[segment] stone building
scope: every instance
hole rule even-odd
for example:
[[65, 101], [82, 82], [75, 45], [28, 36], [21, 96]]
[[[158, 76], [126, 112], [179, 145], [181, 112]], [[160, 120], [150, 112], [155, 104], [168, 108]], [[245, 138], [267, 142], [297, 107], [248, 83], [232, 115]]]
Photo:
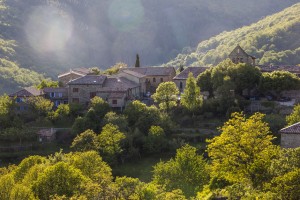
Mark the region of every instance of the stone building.
[[68, 88], [44, 88], [43, 90], [43, 94], [45, 98], [50, 100], [54, 103], [54, 107], [56, 108], [61, 104], [67, 104], [68, 102]]
[[101, 88], [102, 88], [105, 80], [106, 80], [107, 76], [103, 75], [88, 75], [81, 77], [71, 81], [67, 83], [68, 87], [68, 99], [69, 103], [75, 103], [88, 104], [92, 98], [96, 96], [96, 92]]
[[295, 148], [300, 147], [300, 122], [299, 122], [287, 127], [280, 130], [281, 138], [281, 147], [284, 148]]
[[197, 78], [199, 74], [200, 74], [209, 68], [206, 67], [188, 67], [185, 69], [176, 76], [173, 79], [173, 80], [178, 88], [180, 92], [183, 92], [185, 88], [186, 84], [186, 81], [190, 72], [192, 73], [195, 78]]
[[154, 93], [159, 84], [163, 82], [172, 81], [176, 74], [175, 68], [173, 67], [140, 67], [136, 68], [125, 68], [120, 70], [119, 76], [125, 77], [126, 78], [140, 85], [141, 89], [141, 94], [144, 95], [148, 92]]
[[19, 111], [25, 111], [29, 109], [29, 106], [27, 102], [26, 103], [26, 99], [31, 98], [29, 97], [43, 96], [43, 91], [41, 90], [39, 90], [33, 87], [27, 87], [9, 95], [9, 97], [14, 98], [15, 100], [16, 106], [16, 110]]
[[90, 70], [86, 68], [76, 68], [74, 69], [70, 69], [70, 71], [63, 73], [58, 75], [58, 79], [60, 83], [63, 87], [67, 86], [67, 83], [73, 80], [87, 75], [90, 74]]
[[256, 58], [255, 57], [248, 54], [238, 45], [237, 45], [233, 51], [229, 54], [229, 57], [233, 63], [237, 64], [240, 63], [246, 63], [254, 66], [256, 65], [255, 60]]

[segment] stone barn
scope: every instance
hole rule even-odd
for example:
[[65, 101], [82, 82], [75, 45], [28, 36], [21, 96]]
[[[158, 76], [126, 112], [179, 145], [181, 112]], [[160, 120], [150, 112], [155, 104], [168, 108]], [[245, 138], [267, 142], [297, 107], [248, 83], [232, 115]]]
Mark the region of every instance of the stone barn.
[[281, 138], [281, 147], [284, 148], [295, 148], [300, 147], [300, 122], [299, 122], [287, 127], [280, 130]]

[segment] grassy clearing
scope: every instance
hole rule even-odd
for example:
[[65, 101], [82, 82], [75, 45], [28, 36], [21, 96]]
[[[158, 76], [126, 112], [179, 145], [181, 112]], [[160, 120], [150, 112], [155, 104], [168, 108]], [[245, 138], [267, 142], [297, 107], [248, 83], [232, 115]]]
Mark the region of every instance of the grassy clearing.
[[153, 166], [159, 162], [162, 161], [166, 161], [170, 159], [170, 158], [174, 156], [174, 154], [159, 154], [161, 155], [156, 155], [145, 157], [139, 160], [130, 162], [123, 164], [117, 166], [113, 168], [113, 172], [114, 176], [125, 176], [129, 177], [138, 178], [142, 181], [145, 182], [150, 182], [152, 177]]

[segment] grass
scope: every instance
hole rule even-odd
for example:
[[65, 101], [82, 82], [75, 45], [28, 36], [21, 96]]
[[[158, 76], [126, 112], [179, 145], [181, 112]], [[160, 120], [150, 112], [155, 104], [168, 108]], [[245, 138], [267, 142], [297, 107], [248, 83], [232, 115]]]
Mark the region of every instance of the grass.
[[129, 177], [138, 178], [142, 181], [145, 182], [150, 182], [152, 177], [153, 166], [159, 162], [162, 161], [166, 161], [170, 159], [175, 154], [162, 154], [160, 155], [156, 155], [145, 157], [139, 160], [130, 162], [123, 164], [117, 166], [113, 168], [113, 175], [116, 176], [125, 176]]

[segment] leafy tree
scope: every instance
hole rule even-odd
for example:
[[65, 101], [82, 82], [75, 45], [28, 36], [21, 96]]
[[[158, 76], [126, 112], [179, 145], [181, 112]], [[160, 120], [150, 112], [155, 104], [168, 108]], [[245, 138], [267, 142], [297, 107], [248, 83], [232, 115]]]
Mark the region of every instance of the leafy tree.
[[72, 143], [71, 148], [73, 148], [79, 151], [83, 151], [98, 150], [99, 148], [99, 144], [97, 136], [92, 130], [89, 129], [76, 136]]
[[126, 68], [127, 66], [127, 64], [120, 62], [118, 63], [117, 63], [113, 66], [112, 66], [103, 72], [103, 74], [111, 75], [116, 74], [121, 70], [119, 69]]
[[139, 179], [135, 178], [127, 177], [116, 177], [115, 183], [116, 183], [117, 188], [116, 195], [116, 199], [129, 199], [135, 195], [137, 195], [137, 191], [139, 186], [140, 188], [142, 184]]
[[290, 125], [300, 122], [300, 104], [299, 104], [295, 106], [294, 105], [293, 112], [291, 114], [286, 117], [286, 121], [288, 124], [289, 125]]
[[198, 109], [201, 107], [203, 100], [202, 96], [200, 96], [200, 89], [197, 85], [196, 80], [191, 72], [190, 72], [186, 81], [186, 86], [184, 92], [181, 96], [181, 104], [188, 110], [193, 113]]
[[99, 140], [100, 150], [107, 155], [111, 156], [115, 156], [123, 151], [120, 144], [123, 139], [125, 139], [125, 135], [118, 129], [118, 126], [111, 124], [106, 124], [103, 128], [101, 132], [98, 136]]
[[33, 111], [38, 113], [38, 115], [43, 116], [47, 116], [48, 114], [52, 109], [54, 104], [51, 101], [40, 96], [36, 97], [31, 97], [27, 100]]
[[261, 78], [259, 85], [260, 90], [263, 91], [272, 91], [276, 92], [277, 96], [280, 96], [280, 93], [285, 90], [295, 90], [300, 88], [300, 80], [296, 75], [286, 71], [274, 71], [270, 73], [263, 73], [263, 75]]
[[11, 193], [10, 194], [10, 199], [19, 200], [36, 200], [36, 197], [35, 199], [34, 194], [30, 188], [24, 185], [20, 184], [16, 184], [12, 189]]
[[13, 112], [12, 113], [13, 105], [14, 105], [13, 102], [9, 96], [5, 95], [1, 96], [0, 97], [0, 121], [1, 121], [0, 125], [0, 129], [2, 128], [6, 128], [10, 126], [11, 124], [11, 116]]
[[141, 102], [141, 101], [136, 100], [134, 101], [129, 103], [126, 107], [124, 111], [124, 112], [128, 119], [128, 122], [129, 126], [132, 126], [137, 123], [137, 122], [147, 109], [147, 105]]
[[102, 120], [106, 113], [110, 111], [110, 109], [109, 104], [100, 97], [96, 96], [92, 99], [91, 98], [91, 103], [90, 107], [94, 109], [95, 113], [95, 114], [99, 120]]
[[270, 173], [268, 173], [268, 168], [270, 167], [272, 159], [278, 154], [278, 148], [272, 144], [272, 137], [269, 128], [263, 121], [264, 114], [257, 113], [247, 119], [242, 113], [234, 113], [231, 119], [224, 124], [220, 129], [221, 135], [210, 140], [207, 148], [208, 154], [212, 160], [212, 175], [221, 179], [226, 180], [231, 183], [237, 183], [246, 187], [260, 188], [263, 184], [263, 183], [270, 180]]
[[55, 88], [59, 87], [59, 83], [58, 81], [54, 81], [47, 79], [45, 79], [41, 81], [39, 85], [38, 83], [37, 87], [36, 85], [37, 89], [41, 89], [48, 88], [50, 87]]
[[197, 85], [202, 89], [200, 90], [207, 91], [208, 91], [210, 96], [213, 96], [213, 87], [211, 78], [212, 68], [209, 68], [203, 72], [202, 73], [198, 75], [197, 80]]
[[148, 137], [147, 135], [146, 140], [144, 146], [145, 150], [149, 153], [156, 153], [161, 152], [166, 143], [165, 138], [165, 134], [163, 129], [159, 126], [151, 126], [149, 130]]
[[48, 199], [52, 195], [67, 195], [65, 196], [70, 197], [76, 194], [81, 193], [84, 189], [85, 185], [89, 180], [82, 175], [81, 171], [66, 163], [62, 162], [59, 162], [54, 165], [47, 168], [45, 170], [42, 174], [40, 174], [37, 180], [34, 184], [32, 189], [39, 199]]
[[190, 196], [194, 195], [197, 190], [201, 190], [204, 185], [208, 182], [209, 178], [209, 173], [206, 162], [203, 158], [203, 156], [196, 154], [196, 148], [188, 145], [186, 145], [179, 149], [178, 148], [175, 158], [170, 160], [166, 162], [161, 161], [161, 162], [154, 166], [153, 177], [153, 181], [158, 184], [166, 186], [167, 191], [170, 191], [174, 189], [181, 189], [185, 195]]
[[159, 103], [159, 106], [160, 108], [169, 112], [170, 108], [176, 106], [177, 96], [179, 93], [179, 91], [175, 83], [173, 82], [164, 82], [160, 84], [156, 90], [156, 93], [152, 95], [154, 101]]
[[135, 67], [140, 67], [140, 63], [139, 56], [137, 53], [136, 58]]
[[65, 120], [66, 118], [70, 117], [70, 108], [69, 104], [60, 104], [55, 111], [52, 111], [48, 113], [48, 117], [53, 121]]
[[5, 175], [0, 177], [0, 199], [10, 199], [10, 194], [15, 184], [15, 182], [13, 178], [12, 174], [7, 174]]
[[104, 117], [102, 123], [104, 125], [108, 124], [109, 123], [116, 125], [119, 127], [120, 131], [125, 132], [128, 130], [128, 124], [126, 116], [122, 115], [119, 115], [114, 112], [108, 112]]

